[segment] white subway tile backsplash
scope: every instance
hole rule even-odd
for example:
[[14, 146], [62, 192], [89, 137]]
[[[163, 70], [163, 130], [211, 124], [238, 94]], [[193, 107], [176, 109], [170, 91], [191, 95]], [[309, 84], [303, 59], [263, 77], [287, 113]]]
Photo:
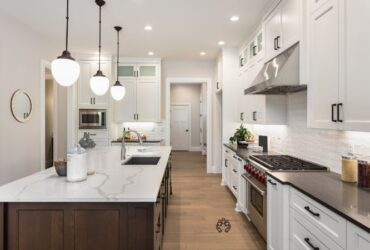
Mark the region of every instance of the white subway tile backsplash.
[[341, 173], [341, 156], [348, 151], [349, 145], [353, 145], [356, 154], [360, 157], [370, 155], [370, 133], [360, 132], [343, 131], [316, 129], [311, 129], [307, 128], [307, 92], [299, 92], [288, 96], [288, 125], [277, 126], [259, 125], [246, 125], [257, 135], [267, 135], [269, 138], [269, 149], [277, 153], [284, 154], [288, 154], [324, 165], [330, 167], [333, 172]]

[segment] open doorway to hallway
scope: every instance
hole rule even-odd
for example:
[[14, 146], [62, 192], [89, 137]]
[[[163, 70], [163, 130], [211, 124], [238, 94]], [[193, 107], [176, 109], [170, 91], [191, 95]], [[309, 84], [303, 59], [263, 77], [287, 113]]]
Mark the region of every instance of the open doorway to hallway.
[[170, 130], [171, 136], [170, 142], [174, 150], [189, 151], [193, 151], [200, 152], [206, 156], [206, 146], [207, 136], [206, 132], [207, 122], [206, 115], [207, 117], [206, 100], [206, 83], [182, 83], [180, 84], [171, 84], [170, 89], [171, 106], [170, 109]]
[[67, 149], [67, 88], [58, 85], [54, 80], [51, 73], [51, 67], [50, 62], [42, 61], [41, 68], [41, 98], [40, 102], [41, 110], [40, 120], [41, 130], [41, 169], [46, 169], [52, 167], [55, 160], [62, 160], [66, 159]]

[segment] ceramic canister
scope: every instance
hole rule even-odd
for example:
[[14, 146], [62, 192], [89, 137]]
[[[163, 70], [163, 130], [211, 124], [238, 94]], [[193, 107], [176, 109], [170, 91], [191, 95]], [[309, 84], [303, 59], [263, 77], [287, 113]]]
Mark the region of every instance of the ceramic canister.
[[87, 156], [86, 151], [79, 147], [75, 147], [75, 149], [71, 152], [67, 154], [67, 163], [68, 167], [67, 172], [67, 181], [71, 182], [75, 182], [82, 181], [87, 179]]

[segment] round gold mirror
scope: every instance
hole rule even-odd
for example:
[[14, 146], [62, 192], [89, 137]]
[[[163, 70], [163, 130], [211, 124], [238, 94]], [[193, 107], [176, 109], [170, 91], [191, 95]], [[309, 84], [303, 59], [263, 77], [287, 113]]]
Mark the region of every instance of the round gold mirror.
[[28, 121], [31, 117], [32, 109], [32, 102], [30, 96], [22, 90], [18, 90], [13, 93], [11, 100], [11, 104], [10, 105], [12, 114], [15, 119], [20, 122], [24, 123]]

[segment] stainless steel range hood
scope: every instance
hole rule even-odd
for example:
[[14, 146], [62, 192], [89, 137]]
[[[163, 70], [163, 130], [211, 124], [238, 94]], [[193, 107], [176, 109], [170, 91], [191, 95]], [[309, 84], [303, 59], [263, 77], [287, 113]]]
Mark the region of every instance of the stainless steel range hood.
[[274, 95], [283, 94], [301, 91], [307, 89], [307, 85], [299, 85], [299, 44], [295, 44], [284, 52], [265, 64], [261, 71], [258, 74], [253, 82], [250, 87], [244, 90], [244, 95], [251, 94], [263, 94], [267, 95], [272, 94]]

